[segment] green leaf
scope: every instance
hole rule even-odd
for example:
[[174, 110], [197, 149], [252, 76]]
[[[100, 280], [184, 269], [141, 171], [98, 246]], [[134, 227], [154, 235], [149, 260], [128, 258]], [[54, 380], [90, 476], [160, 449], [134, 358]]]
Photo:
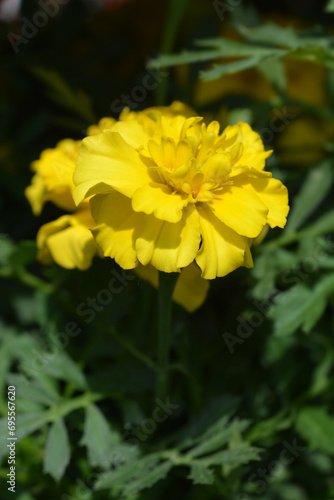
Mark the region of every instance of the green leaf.
[[334, 456], [334, 417], [329, 415], [324, 407], [309, 406], [302, 408], [297, 417], [296, 424], [296, 429], [301, 436], [307, 441], [310, 449], [313, 450], [321, 450]]
[[228, 63], [219, 64], [215, 64], [212, 69], [204, 70], [200, 72], [200, 77], [205, 81], [214, 80], [219, 78], [225, 75], [230, 74], [236, 73], [243, 70], [256, 67], [267, 59], [261, 56], [256, 56], [242, 59]]
[[54, 397], [50, 396], [50, 394], [41, 387], [36, 384], [35, 381], [25, 381], [22, 375], [10, 373], [7, 376], [7, 380], [10, 385], [14, 385], [16, 387], [17, 395], [18, 397], [26, 399], [49, 406], [55, 404], [59, 401], [59, 398], [55, 399]]
[[214, 475], [213, 471], [202, 464], [198, 462], [196, 462], [191, 466], [191, 470], [190, 475], [187, 477], [192, 480], [194, 484], [203, 484], [208, 485], [213, 484], [214, 480]]
[[321, 165], [310, 171], [302, 186], [298, 195], [295, 199], [285, 230], [286, 234], [296, 231], [303, 223], [315, 210], [330, 190], [333, 182], [333, 169], [330, 162], [326, 161]]
[[46, 410], [45, 412], [41, 412], [30, 414], [25, 414], [17, 415], [16, 426], [16, 436], [18, 440], [22, 439], [26, 436], [42, 428], [49, 420], [49, 414]]
[[177, 449], [182, 450], [195, 445], [203, 441], [203, 435], [205, 440], [210, 434], [214, 434], [216, 430], [226, 425], [231, 415], [235, 412], [239, 402], [239, 399], [233, 396], [226, 394], [222, 396], [211, 400], [205, 407], [200, 414], [195, 417], [177, 436]]
[[325, 355], [321, 361], [316, 367], [314, 372], [312, 384], [309, 393], [310, 397], [314, 397], [323, 392], [329, 387], [330, 381], [330, 373], [333, 367], [334, 363], [334, 355], [333, 351], [328, 351]]
[[38, 349], [36, 356], [38, 356], [45, 372], [54, 377], [74, 383], [78, 388], [83, 389], [87, 388], [87, 383], [84, 375], [75, 362], [70, 358], [66, 352], [62, 351], [55, 346], [56, 351], [51, 359], [43, 355], [43, 351]]
[[258, 281], [252, 291], [254, 297], [261, 300], [265, 299], [271, 295], [275, 289], [276, 277], [285, 270], [290, 270], [298, 265], [298, 258], [295, 253], [280, 248], [272, 249], [269, 247], [263, 249], [261, 254], [256, 257], [255, 264], [252, 273]]
[[63, 476], [66, 468], [70, 460], [70, 447], [68, 435], [66, 427], [62, 418], [58, 418], [52, 425], [49, 431], [46, 443], [44, 462], [44, 472], [50, 474], [58, 482]]
[[302, 43], [300, 39], [297, 35], [292, 28], [284, 28], [272, 23], [266, 23], [258, 27], [250, 29], [240, 25], [239, 31], [248, 41], [255, 42], [262, 44], [274, 45], [286, 47], [293, 49], [298, 48]]
[[281, 92], [285, 92], [287, 84], [287, 80], [284, 66], [281, 60], [272, 58], [264, 61], [260, 63], [258, 68], [260, 72], [264, 75], [267, 80], [271, 83]]
[[325, 12], [332, 13], [334, 13], [334, 0], [329, 0], [325, 8]]
[[299, 284], [295, 285], [287, 291], [280, 294], [277, 303], [270, 308], [268, 316], [275, 319], [275, 335], [289, 335], [301, 327], [304, 332], [308, 333], [320, 318], [323, 313], [327, 303], [326, 299], [334, 290], [334, 273], [324, 277], [318, 282], [313, 291], [309, 290], [305, 285]]
[[226, 426], [226, 421], [224, 417], [220, 422], [216, 424], [211, 428], [202, 436], [200, 444], [199, 444], [188, 453], [189, 456], [194, 457], [198, 457], [207, 453], [211, 453], [221, 447], [228, 442], [236, 432], [240, 433], [246, 429], [249, 425], [249, 422], [245, 420], [241, 421], [236, 420]]
[[127, 481], [133, 481], [142, 476], [147, 474], [147, 471], [156, 467], [160, 461], [161, 453], [157, 452], [138, 459], [137, 460], [118, 467], [114, 469], [101, 474], [98, 479], [95, 485], [95, 490], [110, 488], [117, 485], [123, 487]]
[[135, 495], [144, 489], [151, 487], [159, 481], [165, 478], [173, 466], [172, 461], [166, 461], [148, 469], [144, 473], [140, 475], [132, 481], [127, 482], [123, 489], [123, 495], [126, 496]]
[[111, 432], [109, 425], [103, 414], [97, 406], [92, 404], [85, 409], [85, 421], [84, 432], [81, 444], [87, 447], [89, 463], [94, 467], [100, 466], [106, 468], [113, 462], [113, 449], [120, 441], [119, 434], [115, 432]]
[[243, 464], [247, 463], [252, 460], [259, 460], [259, 454], [261, 450], [258, 448], [245, 446], [240, 446], [233, 449], [223, 451], [215, 453], [204, 458], [201, 458], [199, 462], [203, 465], [207, 466], [216, 465], [232, 465]]

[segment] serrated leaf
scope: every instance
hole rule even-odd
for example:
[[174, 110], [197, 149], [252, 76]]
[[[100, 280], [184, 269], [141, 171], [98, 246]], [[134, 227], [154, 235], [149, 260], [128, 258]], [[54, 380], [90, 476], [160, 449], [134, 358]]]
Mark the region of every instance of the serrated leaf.
[[106, 468], [112, 463], [113, 457], [113, 447], [120, 442], [119, 434], [115, 432], [111, 432], [109, 424], [103, 414], [97, 406], [92, 404], [85, 409], [85, 421], [84, 432], [81, 443], [87, 447], [89, 463], [94, 467], [100, 466]]
[[309, 445], [309, 448], [313, 450], [321, 450], [334, 456], [334, 417], [329, 415], [324, 407], [309, 406], [302, 408], [297, 417], [296, 424], [296, 429]]
[[123, 495], [128, 496], [137, 494], [144, 489], [151, 487], [159, 481], [165, 478], [173, 466], [172, 461], [166, 461], [146, 470], [144, 474], [142, 474], [135, 479], [129, 482], [124, 486], [123, 491]]
[[258, 27], [250, 29], [242, 26], [240, 26], [239, 31], [246, 39], [252, 42], [256, 42], [262, 44], [276, 45], [289, 48], [294, 49], [302, 45], [302, 41], [294, 31], [292, 28], [287, 28], [279, 26], [273, 23], [266, 23]]
[[191, 467], [191, 471], [189, 476], [187, 477], [192, 480], [194, 484], [201, 484], [208, 485], [213, 484], [214, 480], [214, 475], [213, 471], [200, 463], [194, 463]]
[[299, 285], [294, 286], [287, 291], [280, 294], [279, 298], [279, 302], [272, 306], [269, 311], [268, 316], [275, 320], [275, 334], [281, 336], [290, 334], [297, 330], [302, 325], [307, 311], [312, 301], [312, 293], [306, 286], [297, 284]]
[[327, 194], [331, 188], [333, 180], [333, 170], [330, 162], [324, 162], [323, 164], [310, 171], [294, 201], [285, 230], [286, 234], [296, 231], [303, 223], [315, 210]]
[[205, 454], [214, 452], [228, 442], [236, 432], [240, 433], [246, 429], [249, 425], [249, 422], [245, 420], [241, 421], [236, 420], [232, 422], [227, 425], [225, 419], [223, 419], [220, 424], [216, 425], [210, 430], [210, 429], [204, 434], [200, 443], [188, 453], [189, 456], [194, 457], [198, 457]]
[[42, 428], [49, 420], [49, 414], [46, 410], [45, 412], [40, 412], [32, 414], [25, 414], [17, 415], [16, 426], [16, 436], [18, 440], [22, 439], [26, 436]]
[[212, 399], [205, 407], [200, 414], [189, 423], [178, 435], [178, 440], [177, 449], [180, 450], [194, 446], [202, 441], [204, 436], [206, 437], [212, 433], [214, 433], [217, 428], [226, 424], [233, 413], [235, 412], [239, 402], [238, 398], [226, 394], [220, 397]]
[[70, 460], [70, 447], [68, 435], [66, 427], [62, 418], [58, 418], [51, 426], [48, 435], [46, 443], [44, 461], [44, 472], [50, 474], [58, 482], [63, 476], [66, 468]]
[[127, 481], [135, 480], [140, 476], [147, 473], [147, 469], [154, 469], [160, 461], [161, 453], [157, 452], [138, 459], [137, 460], [118, 467], [114, 469], [101, 474], [95, 485], [94, 489], [98, 491], [99, 490], [109, 488], [116, 485], [123, 487]]
[[200, 78], [205, 81], [214, 80], [220, 78], [225, 75], [235, 73], [258, 66], [258, 65], [266, 60], [266, 57], [260, 56], [251, 57], [242, 59], [228, 63], [219, 64], [215, 64], [212, 69], [204, 70], [200, 72]]
[[264, 75], [267, 80], [271, 83], [281, 92], [285, 92], [287, 84], [287, 80], [284, 66], [281, 60], [272, 58], [264, 61], [260, 63], [258, 68], [260, 72]]
[[300, 327], [307, 333], [310, 331], [322, 315], [325, 309], [327, 302], [327, 298], [334, 290], [334, 273], [322, 278], [317, 284], [312, 291], [302, 284], [295, 285], [287, 291], [280, 294], [278, 303], [271, 307], [269, 311], [269, 317], [275, 319], [275, 335], [287, 335], [292, 333]]
[[251, 447], [244, 445], [246, 446], [240, 446], [233, 449], [223, 451], [215, 453], [199, 460], [201, 464], [206, 466], [217, 465], [234, 465], [243, 464], [247, 463], [252, 460], [259, 460], [259, 454], [261, 450], [258, 448]]
[[55, 352], [52, 358], [50, 360], [47, 354], [43, 356], [44, 351], [38, 349], [34, 354], [41, 364], [42, 369], [51, 376], [74, 383], [78, 388], [83, 389], [87, 388], [87, 383], [84, 375], [77, 365], [68, 355], [68, 354], [56, 346], [55, 347]]
[[10, 385], [14, 385], [16, 387], [17, 395], [18, 397], [26, 399], [49, 406], [49, 405], [56, 404], [59, 399], [54, 398], [47, 392], [41, 387], [36, 385], [33, 381], [25, 381], [21, 375], [17, 374], [9, 373], [7, 376], [7, 380]]

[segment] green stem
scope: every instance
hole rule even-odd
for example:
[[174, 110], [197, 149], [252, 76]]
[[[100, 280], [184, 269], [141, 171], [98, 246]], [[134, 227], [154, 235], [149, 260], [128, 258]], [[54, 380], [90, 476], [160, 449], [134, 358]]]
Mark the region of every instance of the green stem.
[[166, 397], [168, 389], [168, 371], [169, 357], [171, 342], [171, 324], [172, 302], [172, 295], [177, 279], [179, 275], [176, 273], [167, 273], [159, 272], [158, 306], [158, 333], [159, 341], [158, 348], [158, 365], [157, 390], [157, 394], [160, 399], [164, 399]]

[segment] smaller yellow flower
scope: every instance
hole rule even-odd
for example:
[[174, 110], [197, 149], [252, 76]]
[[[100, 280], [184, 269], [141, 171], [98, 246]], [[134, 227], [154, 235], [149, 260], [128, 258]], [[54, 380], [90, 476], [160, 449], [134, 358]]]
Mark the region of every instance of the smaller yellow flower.
[[43, 225], [38, 232], [37, 237], [37, 244], [38, 250], [37, 257], [40, 262], [45, 265], [49, 265], [55, 262], [60, 266], [67, 269], [77, 268], [81, 270], [86, 270], [91, 266], [92, 260], [96, 251], [96, 246], [89, 229], [94, 225], [94, 221], [89, 210], [84, 209], [73, 214], [62, 216], [56, 220]]
[[26, 188], [25, 193], [35, 215], [39, 215], [45, 203], [50, 201], [60, 208], [72, 213], [61, 217], [56, 220], [44, 225], [39, 229], [36, 240], [38, 250], [37, 257], [42, 264], [49, 265], [54, 262], [67, 269], [77, 268], [83, 270], [87, 269], [91, 264], [96, 248], [90, 229], [94, 224], [88, 201], [82, 203], [77, 208], [73, 200], [72, 193], [74, 186], [72, 178], [75, 167], [75, 162], [82, 142], [66, 139], [58, 143], [55, 148], [43, 151], [39, 159], [32, 163], [32, 168], [35, 173], [31, 185]]
[[40, 215], [45, 202], [50, 201], [60, 208], [69, 211], [77, 210], [72, 197], [74, 185], [72, 178], [76, 159], [82, 142], [69, 139], [65, 139], [58, 143], [55, 149], [47, 149], [42, 152], [40, 159], [33, 162], [31, 167], [35, 174], [32, 180], [32, 184], [26, 188], [25, 194], [32, 208], [34, 215]]

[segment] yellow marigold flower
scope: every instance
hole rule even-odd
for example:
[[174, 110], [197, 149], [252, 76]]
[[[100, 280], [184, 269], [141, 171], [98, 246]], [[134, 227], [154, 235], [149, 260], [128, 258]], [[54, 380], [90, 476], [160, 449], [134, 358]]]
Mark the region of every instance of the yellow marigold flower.
[[32, 169], [36, 172], [32, 180], [32, 184], [26, 188], [25, 193], [35, 215], [39, 215], [46, 201], [51, 201], [60, 208], [74, 213], [65, 215], [52, 222], [45, 224], [39, 229], [36, 240], [38, 250], [37, 257], [42, 264], [49, 265], [54, 262], [67, 269], [77, 268], [83, 270], [88, 268], [97, 249], [89, 228], [95, 223], [91, 215], [89, 203], [84, 201], [78, 208], [74, 203], [72, 193], [74, 186], [72, 178], [75, 167], [75, 162], [82, 142], [66, 139], [57, 144], [56, 148], [44, 150], [39, 159], [32, 164]]
[[25, 194], [32, 208], [34, 215], [39, 215], [46, 201], [51, 201], [60, 208], [71, 211], [76, 209], [72, 196], [72, 191], [74, 187], [72, 179], [76, 159], [82, 142], [69, 139], [65, 139], [57, 144], [56, 148], [44, 150], [39, 159], [33, 162], [31, 167], [35, 174], [32, 180], [32, 184], [26, 188]]
[[[96, 245], [90, 229], [94, 226], [95, 222], [91, 215], [89, 202], [85, 201], [76, 208], [72, 196], [74, 186], [72, 178], [81, 141], [66, 140], [62, 141], [53, 149], [48, 149], [41, 154], [41, 158], [33, 163], [32, 168], [36, 173], [32, 180], [32, 185], [26, 189], [26, 195], [36, 216], [40, 213], [45, 202], [51, 201], [60, 207], [72, 212], [42, 226], [37, 233], [38, 260], [45, 265], [50, 265], [55, 262], [62, 267], [69, 269], [77, 268], [84, 271], [90, 267], [96, 250]], [[172, 298], [190, 312], [198, 308], [205, 300], [210, 283], [200, 277], [200, 271], [195, 263], [182, 271], [176, 285]], [[158, 287], [158, 272], [153, 266], [138, 266], [136, 270], [138, 276], [150, 282], [153, 286]], [[112, 118], [107, 117], [101, 119], [99, 123], [88, 128], [87, 132], [89, 136], [94, 136], [112, 128], [116, 121]], [[151, 108], [145, 112], [134, 113], [127, 109], [123, 110], [121, 120], [136, 119], [144, 123], [148, 112], [163, 111], [163, 108]], [[167, 110], [171, 116], [181, 112], [191, 115], [192, 111], [181, 103], [176, 102]]]
[[40, 262], [45, 265], [49, 265], [54, 262], [64, 268], [69, 269], [77, 268], [81, 270], [85, 270], [89, 268], [96, 251], [96, 246], [90, 230], [94, 223], [88, 206], [87, 210], [82, 210], [70, 215], [65, 215], [52, 222], [45, 224], [39, 229], [36, 240], [38, 249], [37, 257]]
[[97, 243], [105, 255], [114, 258], [123, 269], [133, 269], [140, 264], [144, 266], [150, 265], [163, 272], [179, 272], [195, 261], [202, 271], [201, 278], [210, 279], [225, 275], [240, 266], [251, 267], [250, 239], [257, 238], [265, 225], [284, 227], [289, 208], [286, 188], [268, 172], [264, 172], [265, 160], [272, 152], [265, 152], [260, 136], [246, 123], [230, 126], [220, 133], [218, 121], [205, 126], [201, 117], [187, 117], [181, 114], [169, 113], [169, 107], [163, 111], [153, 110], [123, 121], [118, 121], [111, 129], [100, 134], [83, 140], [73, 179], [76, 187], [72, 193], [77, 205], [89, 197], [93, 216], [97, 224], [92, 230]]

